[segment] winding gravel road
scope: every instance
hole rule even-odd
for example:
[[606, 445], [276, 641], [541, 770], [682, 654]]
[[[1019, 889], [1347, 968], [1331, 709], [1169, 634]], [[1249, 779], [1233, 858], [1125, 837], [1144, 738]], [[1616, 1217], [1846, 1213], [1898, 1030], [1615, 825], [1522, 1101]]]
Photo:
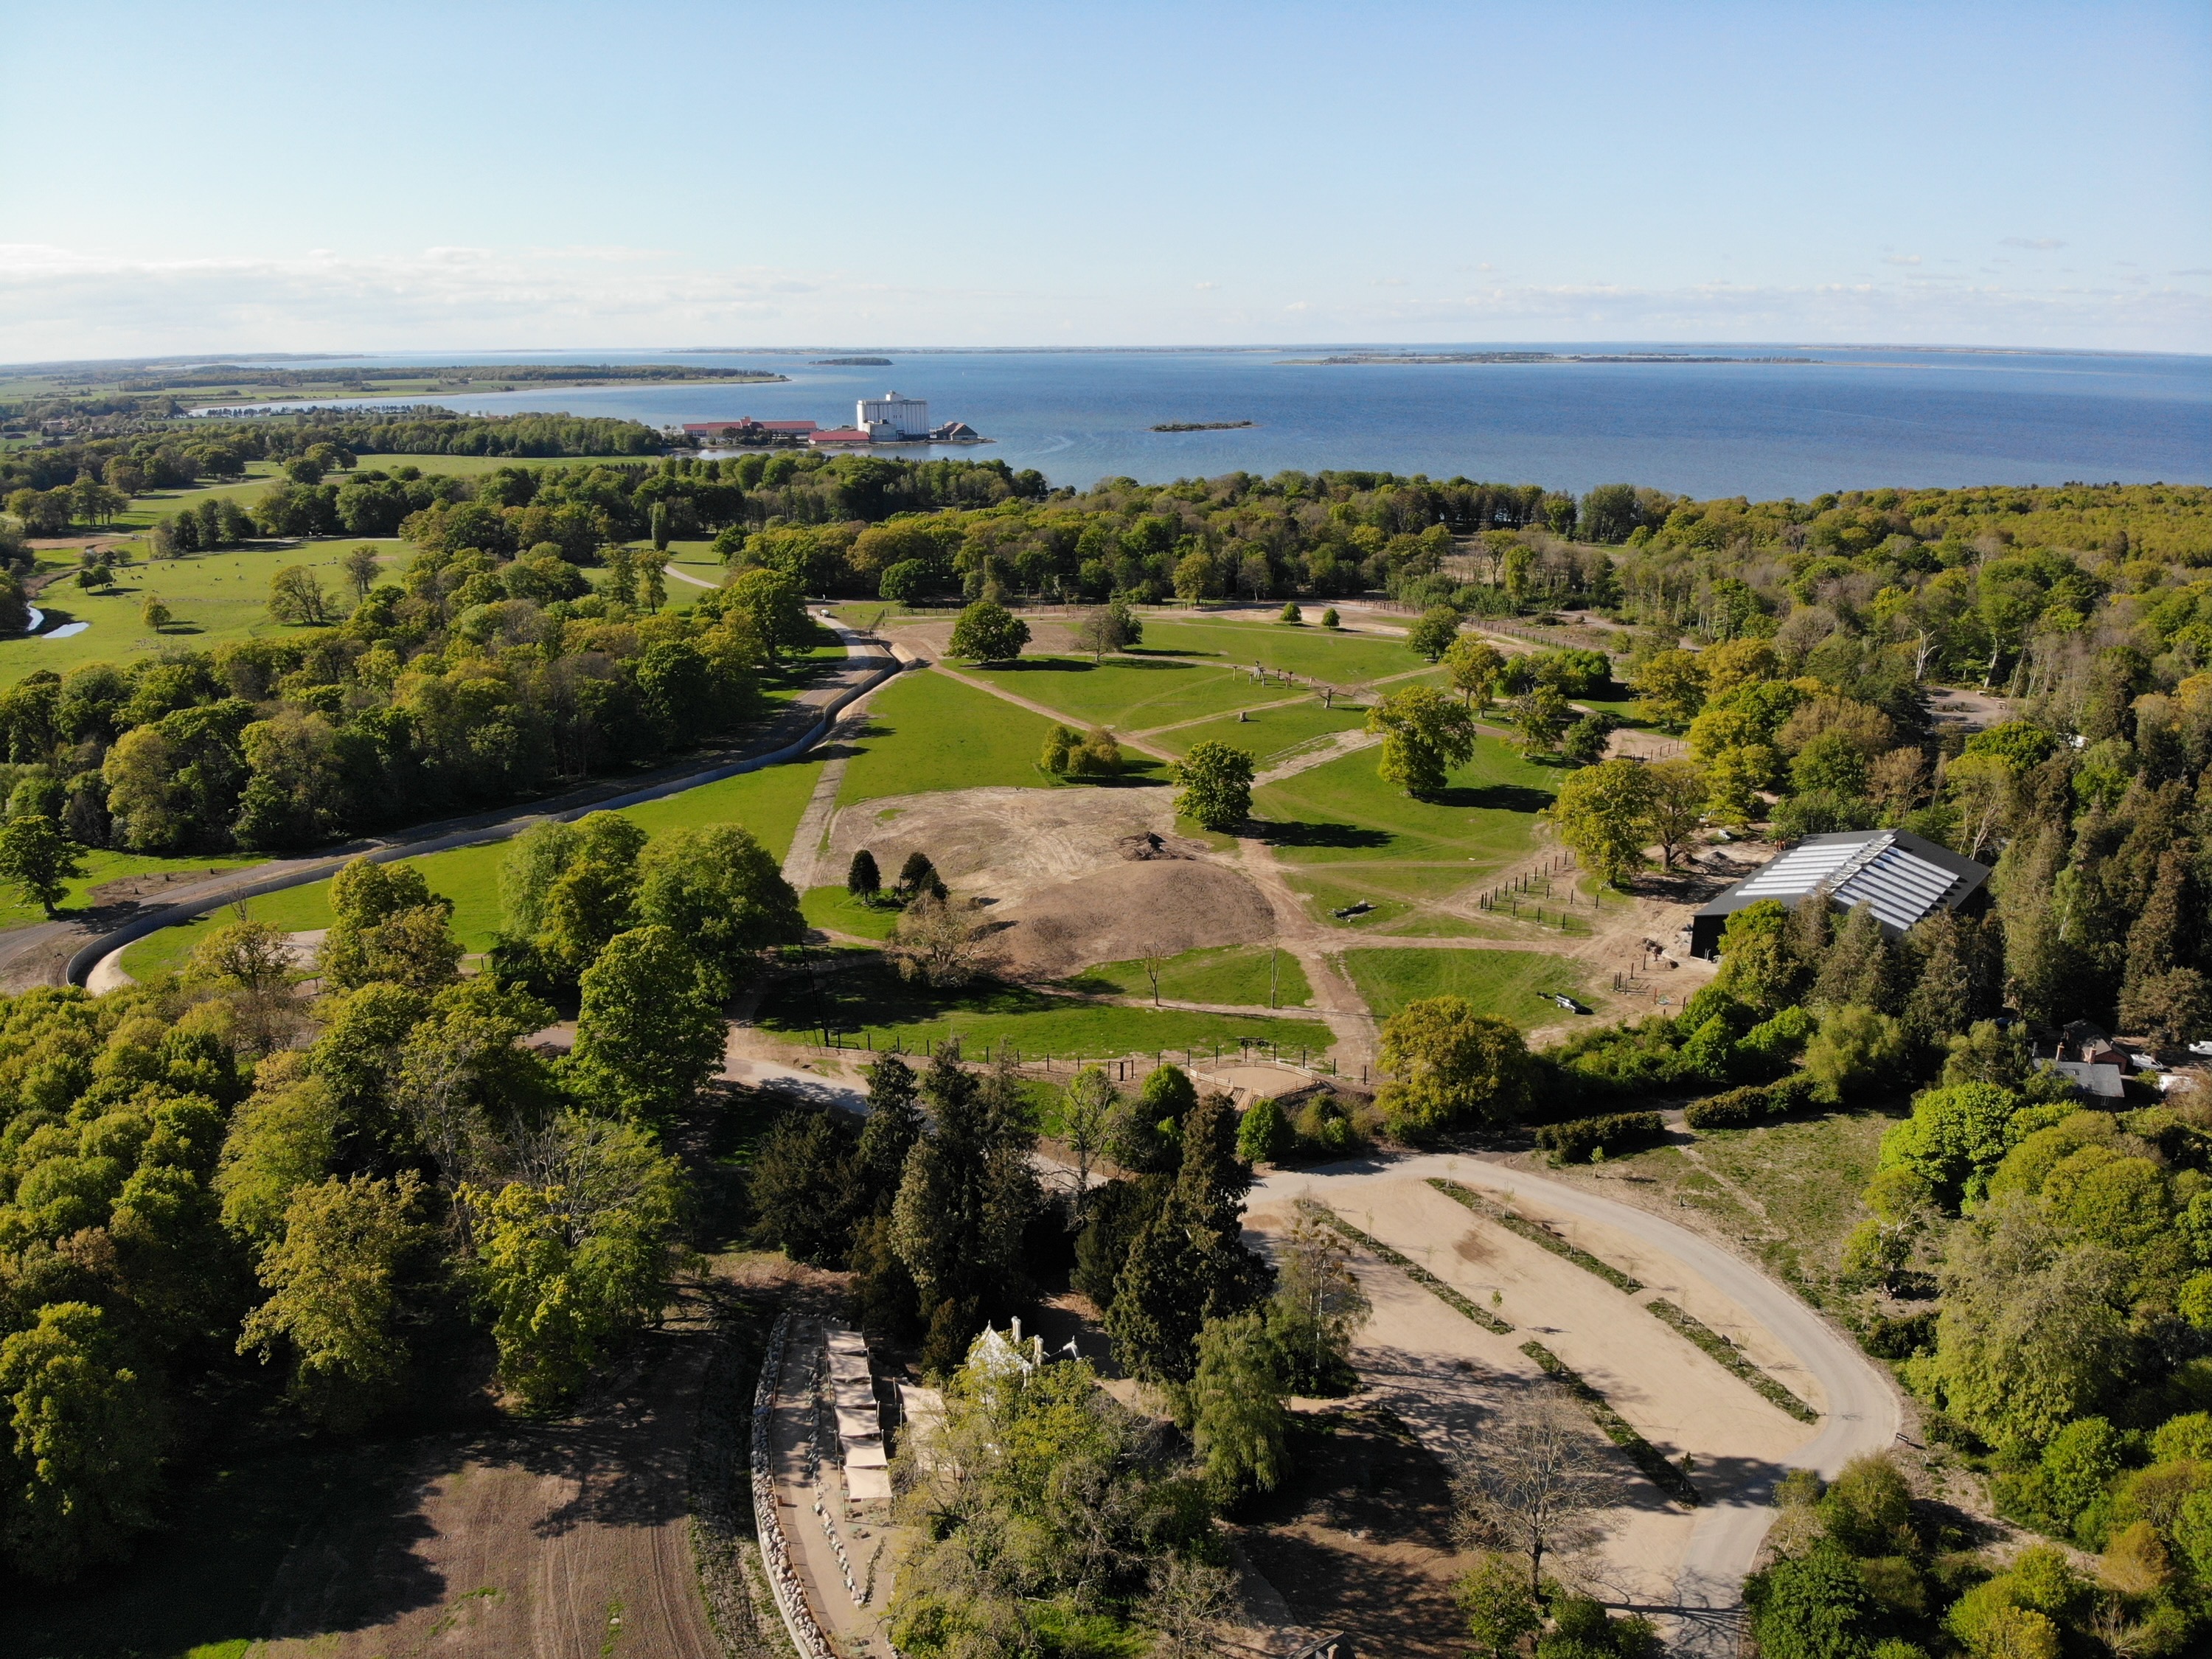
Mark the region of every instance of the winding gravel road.
[[[1818, 1379], [1828, 1402], [1819, 1432], [1782, 1461], [1784, 1468], [1809, 1468], [1831, 1479], [1854, 1456], [1891, 1448], [1902, 1425], [1899, 1399], [1889, 1380], [1875, 1364], [1793, 1293], [1744, 1260], [1701, 1236], [1652, 1212], [1528, 1170], [1464, 1156], [1425, 1155], [1273, 1174], [1255, 1185], [1251, 1201], [1285, 1200], [1310, 1191], [1327, 1199], [1330, 1187], [1381, 1177], [1397, 1180], [1445, 1176], [1500, 1193], [1527, 1192], [1551, 1208], [1631, 1235], [1735, 1300]], [[1700, 1510], [1674, 1580], [1678, 1605], [1685, 1615], [1677, 1647], [1702, 1650], [1699, 1634], [1719, 1634], [1696, 1613], [1725, 1612], [1741, 1606], [1741, 1589], [1773, 1518], [1771, 1481], [1756, 1484]]]

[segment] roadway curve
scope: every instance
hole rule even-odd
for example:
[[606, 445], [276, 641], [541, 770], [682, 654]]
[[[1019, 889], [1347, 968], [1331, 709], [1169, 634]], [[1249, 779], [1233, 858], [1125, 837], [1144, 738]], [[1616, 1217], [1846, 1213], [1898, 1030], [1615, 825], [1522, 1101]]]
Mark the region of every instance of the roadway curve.
[[[1503, 1193], [1540, 1188], [1543, 1205], [1628, 1233], [1735, 1299], [1820, 1381], [1828, 1404], [1818, 1433], [1781, 1460], [1784, 1468], [1809, 1468], [1831, 1479], [1854, 1456], [1890, 1449], [1902, 1427], [1899, 1400], [1888, 1377], [1853, 1344], [1792, 1292], [1720, 1245], [1658, 1215], [1527, 1170], [1463, 1156], [1424, 1155], [1270, 1175], [1254, 1187], [1253, 1202], [1287, 1200], [1309, 1192], [1328, 1199], [1332, 1188], [1378, 1176], [1420, 1180], [1440, 1176]], [[1686, 1612], [1720, 1612], [1740, 1606], [1741, 1587], [1774, 1516], [1770, 1482], [1700, 1509], [1676, 1576], [1677, 1604]]]
[[156, 905], [38, 924], [0, 933], [0, 988], [15, 991], [36, 984], [85, 983], [97, 964], [149, 933], [233, 902], [325, 879], [355, 856], [387, 861], [507, 838], [535, 822], [635, 805], [799, 756], [831, 730], [833, 713], [899, 666], [884, 645], [843, 626], [824, 608], [817, 617], [837, 634], [848, 651], [846, 659], [747, 743], [640, 776], [598, 781], [555, 796], [356, 842], [313, 857], [270, 860], [173, 890]]

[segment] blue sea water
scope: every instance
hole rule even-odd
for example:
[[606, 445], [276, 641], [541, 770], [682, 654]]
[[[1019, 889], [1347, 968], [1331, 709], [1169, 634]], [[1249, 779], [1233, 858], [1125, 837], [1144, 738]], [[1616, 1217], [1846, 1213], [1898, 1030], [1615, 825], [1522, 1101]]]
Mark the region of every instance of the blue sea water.
[[[815, 367], [817, 352], [414, 353], [362, 362], [657, 362], [775, 370], [790, 384], [739, 386], [687, 385], [528, 391], [440, 400], [469, 413], [549, 410], [633, 418], [659, 426], [749, 416], [849, 423], [855, 398], [890, 390], [929, 400], [933, 420], [962, 419], [994, 441], [988, 446], [901, 447], [890, 453], [994, 457], [1079, 488], [1116, 474], [1151, 482], [1227, 472], [1349, 468], [1540, 484], [1576, 491], [1620, 480], [1702, 496], [1806, 497], [1839, 489], [2114, 481], [2212, 483], [2212, 356], [1771, 345], [1583, 344], [1505, 349], [1808, 357], [1808, 362], [1298, 365], [1291, 362], [1347, 348], [1113, 351], [883, 351], [891, 367]], [[1244, 421], [1255, 426], [1215, 432], [1152, 433], [1158, 422]], [[1395, 352], [1500, 349], [1462, 345], [1380, 348]]]

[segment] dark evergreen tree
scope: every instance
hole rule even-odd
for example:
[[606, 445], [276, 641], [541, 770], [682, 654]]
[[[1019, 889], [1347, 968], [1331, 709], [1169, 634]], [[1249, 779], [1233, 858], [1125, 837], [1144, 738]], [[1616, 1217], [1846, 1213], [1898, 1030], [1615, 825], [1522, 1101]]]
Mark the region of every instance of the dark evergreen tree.
[[1826, 957], [1832, 933], [1831, 905], [1824, 894], [1808, 893], [1801, 897], [1790, 910], [1784, 940], [1785, 953], [1796, 968], [1792, 982], [1785, 988], [1794, 1000], [1815, 981]]
[[1997, 889], [1997, 912], [2002, 925], [2008, 986], [2014, 1003], [2032, 1024], [2049, 1030], [2074, 1017], [2073, 955], [2063, 933], [2054, 890], [2064, 854], [2064, 830], [2051, 824], [2031, 841], [2017, 838], [2005, 848], [1993, 880]]
[[933, 1131], [915, 1142], [907, 1157], [892, 1213], [894, 1243], [934, 1320], [942, 1303], [977, 1309], [977, 1316], [1019, 1305], [1029, 1288], [1021, 1250], [1025, 1229], [1042, 1201], [1030, 1156], [1036, 1139], [1020, 1099], [1018, 1079], [997, 1074], [980, 1079], [961, 1066], [957, 1045], [950, 1043], [933, 1060], [921, 1086], [933, 1113]]
[[1925, 1053], [1932, 1053], [1946, 1034], [1964, 1030], [1970, 1022], [1975, 1000], [1973, 975], [1962, 946], [1961, 928], [1949, 912], [1941, 911], [1917, 924], [1904, 941], [1917, 961], [1917, 978], [1903, 1007], [1903, 1020], [1909, 1034]]
[[1188, 1382], [1195, 1372], [1198, 1332], [1208, 1320], [1227, 1317], [1255, 1304], [1268, 1292], [1272, 1276], [1264, 1261], [1242, 1242], [1242, 1213], [1252, 1173], [1236, 1152], [1237, 1113], [1224, 1095], [1203, 1096], [1184, 1122], [1182, 1164], [1167, 1200], [1139, 1231], [1119, 1278], [1107, 1324], [1119, 1359], [1135, 1375], [1153, 1382]]
[[941, 884], [932, 862], [925, 854], [917, 849], [908, 854], [902, 866], [896, 886], [899, 892], [909, 898], [933, 890]]
[[865, 848], [855, 852], [850, 864], [846, 884], [848, 894], [860, 898], [873, 898], [881, 890], [880, 872], [872, 853]]
[[758, 1233], [799, 1261], [836, 1269], [845, 1267], [849, 1251], [852, 1221], [852, 1139], [830, 1111], [799, 1110], [787, 1115], [764, 1139], [750, 1175], [750, 1191]]
[[1863, 1006], [1891, 1012], [1898, 1002], [1895, 952], [1870, 906], [1860, 905], [1852, 910], [1826, 954], [1812, 994], [1814, 1000], [1832, 1006]]
[[887, 1213], [899, 1186], [908, 1155], [924, 1131], [924, 1118], [917, 1102], [919, 1085], [913, 1069], [898, 1055], [888, 1055], [864, 1070], [869, 1081], [868, 1116], [860, 1131], [854, 1170], [860, 1207], [865, 1212]]

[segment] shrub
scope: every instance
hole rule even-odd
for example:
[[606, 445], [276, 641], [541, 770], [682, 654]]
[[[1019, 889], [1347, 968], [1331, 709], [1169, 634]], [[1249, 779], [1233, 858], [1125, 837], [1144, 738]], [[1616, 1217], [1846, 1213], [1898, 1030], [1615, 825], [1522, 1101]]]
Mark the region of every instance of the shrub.
[[1273, 1097], [1263, 1097], [1255, 1102], [1240, 1120], [1237, 1138], [1238, 1157], [1248, 1163], [1278, 1163], [1295, 1145], [1296, 1134]]
[[1698, 1130], [1744, 1127], [1778, 1118], [1810, 1104], [1814, 1088], [1812, 1079], [1802, 1074], [1795, 1074], [1772, 1085], [1741, 1086], [1692, 1103], [1686, 1110], [1687, 1127]]
[[1609, 1157], [1656, 1145], [1666, 1133], [1663, 1121], [1657, 1112], [1644, 1111], [1597, 1116], [1541, 1127], [1536, 1133], [1537, 1145], [1551, 1153], [1553, 1164], [1591, 1162], [1601, 1152]]

